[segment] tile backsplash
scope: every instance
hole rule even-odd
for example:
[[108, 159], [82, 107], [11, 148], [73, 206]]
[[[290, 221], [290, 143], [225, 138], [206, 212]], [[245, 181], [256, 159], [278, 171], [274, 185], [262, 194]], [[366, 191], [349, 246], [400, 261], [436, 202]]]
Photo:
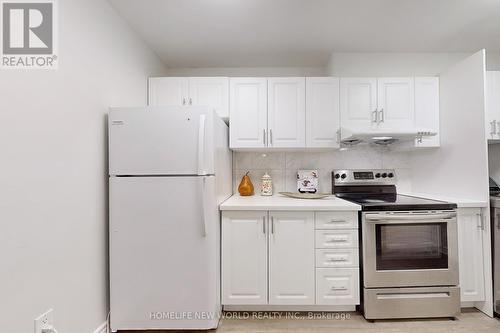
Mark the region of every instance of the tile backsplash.
[[273, 179], [274, 192], [286, 191], [297, 192], [296, 175], [298, 169], [316, 169], [319, 173], [319, 192], [324, 193], [331, 193], [331, 172], [335, 169], [391, 168], [396, 170], [398, 181], [398, 191], [408, 193], [411, 189], [409, 167], [409, 153], [393, 151], [386, 147], [355, 147], [347, 150], [322, 152], [272, 152], [268, 153], [246, 152], [233, 152], [233, 181], [234, 193], [237, 193], [237, 188], [244, 174], [248, 171], [255, 188], [255, 193], [259, 195], [262, 175], [267, 171]]

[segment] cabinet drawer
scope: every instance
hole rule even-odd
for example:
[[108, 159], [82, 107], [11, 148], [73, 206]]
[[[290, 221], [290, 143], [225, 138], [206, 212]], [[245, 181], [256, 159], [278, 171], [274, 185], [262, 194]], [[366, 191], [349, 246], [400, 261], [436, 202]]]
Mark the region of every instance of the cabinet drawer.
[[358, 230], [315, 230], [315, 248], [321, 248], [358, 248]]
[[349, 211], [347, 212], [315, 212], [315, 229], [358, 229], [358, 213], [353, 211]]
[[316, 261], [316, 267], [324, 268], [335, 267], [350, 267], [354, 268], [359, 267], [359, 249], [317, 249], [315, 263]]
[[338, 268], [334, 269], [330, 268], [316, 268], [316, 304], [321, 305], [356, 305], [360, 303], [359, 290], [359, 268]]

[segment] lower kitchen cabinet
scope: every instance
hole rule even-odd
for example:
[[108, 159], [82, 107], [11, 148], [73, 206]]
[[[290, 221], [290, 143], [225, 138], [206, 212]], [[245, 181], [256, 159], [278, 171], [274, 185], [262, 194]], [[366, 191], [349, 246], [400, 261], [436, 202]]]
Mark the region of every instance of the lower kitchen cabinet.
[[457, 217], [458, 225], [459, 275], [462, 302], [485, 301], [485, 289], [483, 247], [483, 237], [485, 225], [484, 217], [481, 213], [481, 208], [459, 208]]
[[317, 292], [316, 297], [316, 304], [321, 305], [346, 305], [359, 304], [360, 300], [359, 291], [359, 268], [344, 268], [340, 269], [324, 268], [318, 268], [316, 271], [316, 288]]
[[[283, 306], [312, 305], [351, 306], [359, 304], [359, 252], [357, 238], [357, 221], [356, 212], [265, 211], [222, 211], [222, 305], [274, 305]], [[338, 228], [336, 229], [317, 229], [322, 228]]]
[[267, 212], [263, 211], [239, 211], [228, 214], [223, 213], [222, 226], [222, 298], [223, 304], [268, 304], [268, 259]]
[[314, 243], [314, 212], [269, 212], [271, 233], [269, 239], [269, 304], [292, 305], [300, 304], [303, 305], [307, 304], [312, 305], [315, 301], [315, 281], [314, 270], [315, 266]]

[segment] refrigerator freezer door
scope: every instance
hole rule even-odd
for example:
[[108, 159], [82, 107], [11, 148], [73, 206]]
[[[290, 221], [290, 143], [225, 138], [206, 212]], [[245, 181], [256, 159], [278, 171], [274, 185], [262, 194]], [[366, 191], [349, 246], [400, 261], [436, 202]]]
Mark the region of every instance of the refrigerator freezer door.
[[213, 119], [213, 111], [200, 107], [192, 107], [176, 108], [166, 107], [162, 108], [118, 108], [110, 110], [108, 122], [109, 126], [109, 175], [203, 175], [214, 174]]
[[217, 327], [220, 307], [219, 292], [219, 233], [218, 212], [214, 197], [215, 176], [205, 177], [110, 177], [110, 287], [111, 325], [112, 331], [122, 330], [175, 329], [209, 329]]

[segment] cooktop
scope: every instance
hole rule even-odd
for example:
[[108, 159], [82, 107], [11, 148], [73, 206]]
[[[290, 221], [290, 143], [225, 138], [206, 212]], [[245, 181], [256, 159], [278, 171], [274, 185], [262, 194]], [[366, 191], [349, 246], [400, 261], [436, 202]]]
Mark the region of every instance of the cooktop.
[[395, 170], [389, 169], [359, 169], [355, 170], [334, 170], [332, 173], [332, 193], [338, 197], [352, 202], [361, 205], [363, 211], [399, 211], [422, 210], [451, 210], [457, 208], [456, 204], [448, 202], [429, 199], [398, 194], [396, 190], [397, 179]]
[[364, 195], [359, 193], [351, 195], [345, 193], [335, 194], [338, 197], [360, 205], [361, 205], [363, 211], [399, 211], [422, 210], [449, 210], [457, 208], [457, 204], [446, 202], [397, 194], [391, 195], [378, 195], [368, 194]]

